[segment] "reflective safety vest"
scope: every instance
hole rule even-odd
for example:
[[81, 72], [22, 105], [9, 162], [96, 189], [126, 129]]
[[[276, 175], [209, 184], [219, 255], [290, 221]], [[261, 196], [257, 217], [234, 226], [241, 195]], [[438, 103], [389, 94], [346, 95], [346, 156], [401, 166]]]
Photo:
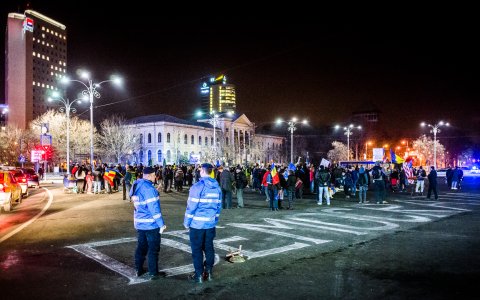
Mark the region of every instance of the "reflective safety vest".
[[140, 230], [149, 230], [161, 227], [164, 225], [164, 221], [162, 217], [160, 203], [159, 194], [151, 181], [143, 179], [138, 179], [133, 185], [130, 192], [130, 196], [134, 205], [134, 228]]
[[217, 181], [208, 176], [206, 177], [202, 177], [199, 182], [195, 183], [190, 189], [184, 221], [184, 226], [188, 228], [189, 227], [197, 229], [207, 229], [215, 227], [218, 222], [218, 219], [220, 214], [222, 202], [222, 193], [219, 185]]

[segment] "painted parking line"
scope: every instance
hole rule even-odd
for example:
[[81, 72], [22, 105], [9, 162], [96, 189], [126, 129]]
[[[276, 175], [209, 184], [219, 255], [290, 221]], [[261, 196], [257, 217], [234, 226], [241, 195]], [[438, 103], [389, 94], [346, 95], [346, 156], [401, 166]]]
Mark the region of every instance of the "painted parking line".
[[[237, 235], [215, 240], [214, 244], [216, 249], [226, 251], [232, 251], [231, 243], [240, 243], [244, 241], [250, 241], [250, 247], [255, 247], [257, 241], [263, 245], [265, 244], [261, 237], [281, 236], [282, 245], [274, 245], [266, 250], [264, 245], [260, 249], [244, 248], [243, 253], [248, 259], [253, 259], [297, 250], [308, 247], [317, 247], [335, 240], [322, 238], [322, 236], [335, 234], [363, 236], [374, 234], [391, 232], [409, 224], [421, 224], [470, 210], [456, 207], [454, 202], [432, 202], [409, 200], [395, 200], [400, 204], [378, 205], [374, 204], [349, 207], [345, 208], [332, 208], [320, 209], [316, 212], [304, 212], [278, 218], [262, 218], [257, 224], [247, 223], [227, 223], [221, 228], [232, 229]], [[135, 277], [135, 269], [110, 257], [96, 249], [97, 247], [136, 242], [136, 238], [124, 238], [69, 246], [68, 247], [96, 261], [107, 268], [127, 278], [130, 284], [138, 284], [148, 280]], [[191, 254], [187, 229], [162, 233], [161, 244]], [[160, 270], [168, 276], [175, 276], [190, 273], [194, 271], [192, 263]], [[255, 233], [254, 237], [248, 238], [238, 235], [242, 231]], [[366, 211], [376, 212], [378, 215], [365, 214]], [[215, 260], [215, 266], [219, 261], [219, 257], [216, 253]], [[170, 236], [181, 241], [177, 241], [162, 236]], [[293, 243], [288, 242], [293, 239]]]
[[[99, 263], [109, 269], [125, 277], [129, 280], [129, 284], [136, 284], [145, 282], [149, 280], [140, 277], [136, 277], [136, 270], [133, 268], [95, 249], [96, 247], [113, 245], [134, 242], [138, 240], [135, 238], [124, 238], [120, 239], [110, 240], [83, 244], [67, 246], [67, 248], [70, 248]], [[167, 277], [191, 273], [194, 271], [193, 263], [181, 266], [159, 270], [160, 273], [165, 273]], [[191, 250], [190, 246], [170, 239], [162, 238], [161, 243], [162, 246], [168, 246], [191, 254]], [[214, 265], [218, 264], [219, 260], [219, 256], [215, 255]]]

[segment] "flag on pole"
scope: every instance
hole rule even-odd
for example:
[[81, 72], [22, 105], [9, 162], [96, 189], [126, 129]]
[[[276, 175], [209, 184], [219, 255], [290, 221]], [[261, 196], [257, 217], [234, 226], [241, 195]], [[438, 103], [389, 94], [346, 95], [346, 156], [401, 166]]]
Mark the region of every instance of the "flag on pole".
[[271, 168], [272, 184], [274, 185], [278, 184], [280, 180], [279, 181], [279, 176], [276, 170], [275, 164], [273, 162]]
[[395, 153], [393, 149], [390, 149], [391, 161], [391, 162], [396, 164], [400, 164], [405, 162], [405, 159], [404, 159], [400, 156], [396, 154]]
[[412, 166], [411, 160], [410, 162], [407, 162], [403, 163], [403, 167], [405, 174], [406, 177], [408, 181], [408, 183], [413, 184], [414, 182], [414, 176]]

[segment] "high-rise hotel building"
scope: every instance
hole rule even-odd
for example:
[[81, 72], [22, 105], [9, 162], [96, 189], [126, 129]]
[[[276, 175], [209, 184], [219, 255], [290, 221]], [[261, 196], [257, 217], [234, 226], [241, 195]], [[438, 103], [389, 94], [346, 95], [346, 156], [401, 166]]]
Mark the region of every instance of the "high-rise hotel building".
[[66, 76], [67, 60], [67, 37], [66, 26], [44, 15], [32, 10], [26, 10], [24, 14], [12, 13], [8, 14], [6, 37], [6, 57], [5, 96], [8, 107], [7, 123], [23, 128], [27, 128], [29, 123], [35, 118], [48, 110], [47, 98], [52, 91], [57, 90], [57, 84], [62, 76]]
[[201, 94], [201, 109], [203, 113], [210, 114], [214, 112], [222, 113], [233, 112], [236, 110], [236, 102], [235, 85], [231, 84], [227, 84], [227, 79], [225, 75], [221, 75], [216, 77], [212, 77], [207, 81], [203, 82], [202, 86], [200, 90]]

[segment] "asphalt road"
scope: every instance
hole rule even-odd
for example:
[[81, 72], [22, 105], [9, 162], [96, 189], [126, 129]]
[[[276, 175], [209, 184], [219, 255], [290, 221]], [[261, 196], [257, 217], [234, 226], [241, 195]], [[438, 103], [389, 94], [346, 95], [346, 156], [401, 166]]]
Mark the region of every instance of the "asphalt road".
[[[109, 195], [76, 195], [64, 194], [60, 185], [43, 186], [47, 189], [37, 190], [11, 213], [0, 213], [0, 294], [2, 299], [204, 299], [453, 299], [476, 299], [476, 282], [480, 274], [480, 213], [480, 177], [467, 177], [462, 190], [448, 191], [441, 184], [439, 202], [405, 194], [390, 193], [388, 197], [389, 204], [358, 204], [356, 199], [346, 199], [341, 195], [335, 195], [331, 206], [317, 206], [312, 194], [296, 202], [294, 211], [269, 212], [263, 196], [249, 191], [245, 196], [246, 209], [222, 210], [216, 238], [217, 263], [214, 269], [214, 282], [195, 284], [187, 281], [187, 275], [192, 269], [187, 234], [182, 225], [187, 193], [161, 194], [162, 211], [168, 227], [162, 236], [162, 244], [159, 265], [167, 276], [155, 281], [144, 281], [133, 276], [133, 255], [136, 244], [132, 218], [132, 205], [127, 201], [121, 200], [121, 193]], [[241, 245], [247, 260], [242, 263], [230, 263], [225, 260], [225, 254]], [[368, 198], [373, 199], [373, 193], [369, 192]], [[26, 221], [37, 218], [25, 226]]]

